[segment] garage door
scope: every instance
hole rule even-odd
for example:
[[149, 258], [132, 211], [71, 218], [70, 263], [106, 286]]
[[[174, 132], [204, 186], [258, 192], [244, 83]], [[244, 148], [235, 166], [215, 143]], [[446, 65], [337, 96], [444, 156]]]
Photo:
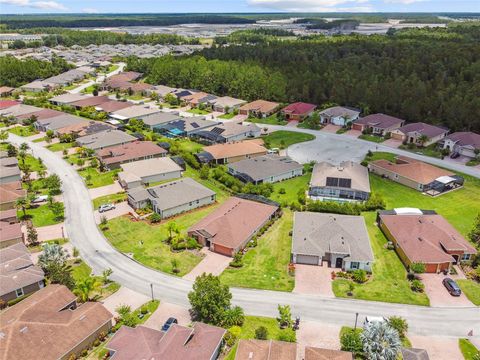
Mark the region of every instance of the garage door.
[[296, 258], [296, 263], [301, 264], [318, 265], [319, 263], [319, 258], [318, 256], [306, 255], [297, 255]]

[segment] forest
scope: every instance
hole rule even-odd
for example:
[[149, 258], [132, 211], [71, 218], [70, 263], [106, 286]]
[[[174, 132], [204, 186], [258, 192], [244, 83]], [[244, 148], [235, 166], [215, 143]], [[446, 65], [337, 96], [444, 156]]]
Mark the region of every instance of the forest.
[[360, 35], [320, 36], [309, 37], [303, 40], [285, 40], [249, 45], [216, 46], [189, 57], [152, 59], [148, 60], [128, 59], [129, 68], [146, 73], [150, 82], [198, 89], [217, 94], [235, 96], [249, 100], [261, 98], [283, 102], [304, 101], [319, 104], [330, 102], [348, 106], [359, 106], [365, 113], [382, 112], [411, 121], [422, 121], [446, 126], [455, 131], [466, 130], [480, 131], [480, 45], [480, 22], [467, 25], [450, 26], [445, 29], [413, 29], [393, 32], [386, 36], [364, 36]]
[[296, 36], [294, 32], [288, 30], [277, 28], [256, 28], [258, 29], [241, 30], [235, 31], [230, 34], [226, 36], [218, 36], [214, 38], [215, 43], [219, 45], [232, 44], [254, 44], [263, 43], [284, 37], [294, 37]]
[[19, 60], [12, 56], [4, 56], [0, 58], [0, 86], [6, 86], [17, 87], [37, 79], [43, 79], [60, 74], [72, 68], [64, 59], [58, 57], [54, 57], [51, 62], [36, 60], [37, 59], [28, 58], [24, 60]]

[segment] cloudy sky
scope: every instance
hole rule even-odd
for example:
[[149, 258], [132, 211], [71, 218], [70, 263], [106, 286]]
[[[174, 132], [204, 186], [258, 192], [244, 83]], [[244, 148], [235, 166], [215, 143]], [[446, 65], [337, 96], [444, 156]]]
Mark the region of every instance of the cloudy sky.
[[159, 13], [186, 12], [276, 12], [280, 11], [297, 12], [333, 12], [337, 11], [360, 12], [480, 12], [480, 0], [138, 0], [134, 1], [126, 0], [0, 0], [0, 13], [106, 13], [116, 13], [150, 12]]

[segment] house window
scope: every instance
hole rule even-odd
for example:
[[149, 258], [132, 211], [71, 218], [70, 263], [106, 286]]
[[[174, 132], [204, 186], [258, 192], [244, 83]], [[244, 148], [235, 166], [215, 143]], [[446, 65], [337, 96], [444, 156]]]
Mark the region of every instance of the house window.
[[16, 290], [16, 296], [19, 297], [23, 296], [24, 294], [23, 288], [20, 288]]
[[351, 262], [350, 264], [350, 268], [353, 269], [359, 269], [359, 264], [360, 266], [359, 262]]
[[462, 261], [467, 261], [469, 260], [471, 255], [469, 254], [463, 254], [461, 260]]

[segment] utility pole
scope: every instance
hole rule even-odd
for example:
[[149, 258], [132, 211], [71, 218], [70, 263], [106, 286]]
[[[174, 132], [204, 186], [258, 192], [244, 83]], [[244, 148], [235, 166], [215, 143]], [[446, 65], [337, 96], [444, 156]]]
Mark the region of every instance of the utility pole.
[[356, 316], [354, 330], [356, 330], [357, 326], [358, 317], [359, 313], [357, 311]]
[[150, 283], [151, 291], [151, 296], [153, 302], [154, 300], [154, 296], [153, 287], [153, 283]]

